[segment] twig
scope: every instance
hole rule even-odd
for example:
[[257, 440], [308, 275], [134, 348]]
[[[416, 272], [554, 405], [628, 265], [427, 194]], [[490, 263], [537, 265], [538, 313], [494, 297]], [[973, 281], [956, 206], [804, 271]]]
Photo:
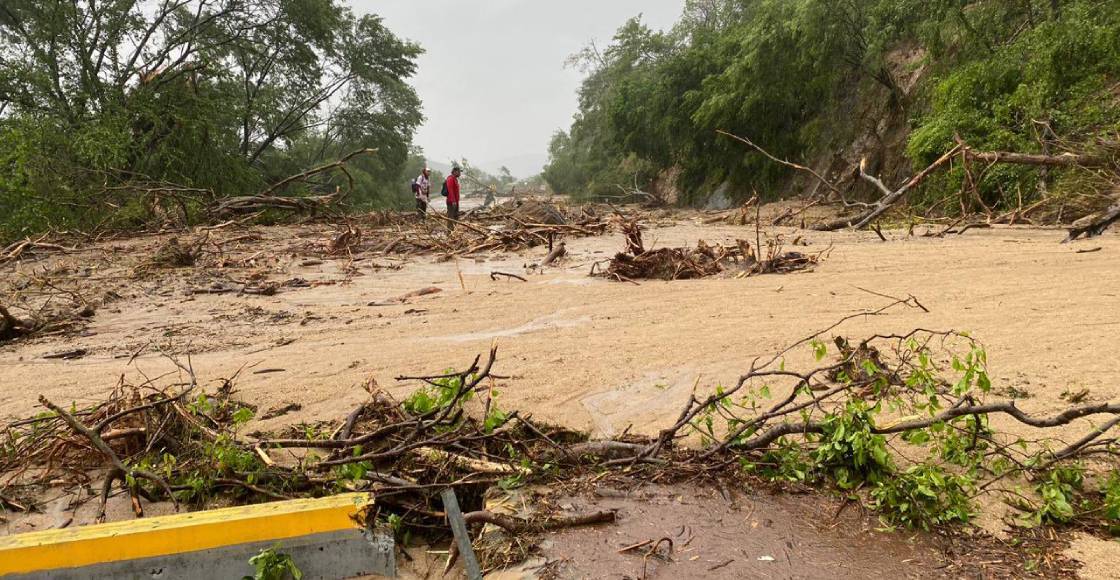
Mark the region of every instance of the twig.
[[500, 275], [509, 278], [518, 280], [524, 282], [529, 282], [526, 278], [518, 275], [502, 272], [496, 271], [490, 272], [490, 277], [492, 281], [496, 281]]

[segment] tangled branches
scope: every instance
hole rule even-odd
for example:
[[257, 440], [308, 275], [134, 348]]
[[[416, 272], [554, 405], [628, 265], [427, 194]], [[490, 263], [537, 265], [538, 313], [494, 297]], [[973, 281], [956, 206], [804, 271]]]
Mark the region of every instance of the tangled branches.
[[[618, 281], [630, 281], [641, 279], [677, 280], [705, 278], [719, 274], [736, 264], [743, 276], [777, 273], [788, 273], [807, 269], [815, 266], [827, 251], [812, 255], [795, 252], [784, 252], [781, 239], [768, 239], [765, 255], [761, 255], [745, 240], [737, 240], [735, 246], [710, 245], [701, 240], [695, 249], [687, 248], [672, 248], [646, 249], [642, 238], [641, 227], [637, 220], [616, 216], [616, 222], [625, 237], [626, 250], [615, 255], [602, 275]], [[596, 275], [598, 264], [592, 267], [592, 275]], [[756, 242], [761, 247], [761, 235]]]
[[[228, 216], [234, 214], [250, 213], [269, 209], [314, 213], [329, 209], [332, 205], [340, 202], [353, 192], [355, 184], [352, 176], [347, 168], [347, 163], [354, 158], [363, 155], [376, 154], [378, 150], [366, 148], [354, 151], [336, 161], [318, 166], [280, 180], [256, 195], [233, 197], [222, 199], [210, 208], [212, 214], [218, 216]], [[296, 182], [307, 182], [313, 177], [336, 170], [341, 172], [347, 180], [347, 191], [338, 188], [332, 194], [304, 197], [283, 197], [276, 194]]]
[[[407, 513], [408, 524], [426, 530], [440, 523], [438, 491], [450, 487], [458, 488], [472, 510], [480, 509], [481, 492], [500, 481], [523, 481], [545, 473], [537, 464], [522, 457], [541, 457], [562, 443], [525, 417], [500, 409], [492, 392], [492, 369], [498, 354], [493, 349], [485, 361], [478, 357], [465, 370], [424, 377], [401, 377], [400, 381], [421, 382], [424, 386], [405, 401], [395, 401], [371, 382], [367, 386], [369, 398], [343, 419], [293, 427], [279, 437], [249, 438], [241, 432], [257, 411], [236, 396], [233, 379], [223, 381], [216, 393], [199, 392], [191, 365], [174, 361], [186, 379], [163, 390], [150, 382], [135, 386], [121, 384], [105, 402], [87, 408], [67, 410], [43, 397], [40, 401], [48, 413], [9, 425], [4, 431], [0, 456], [0, 496], [34, 506], [37, 490], [59, 486], [83, 489], [94, 479], [103, 477], [97, 514], [100, 520], [116, 483], [130, 498], [136, 516], [143, 516], [141, 500], [167, 500], [201, 507], [218, 497], [244, 502], [328, 494], [347, 489], [377, 492], [379, 517]], [[478, 412], [468, 413], [468, 403], [480, 398]]]
[[565, 237], [583, 237], [603, 235], [609, 229], [609, 223], [596, 217], [571, 213], [566, 215], [552, 205], [537, 201], [507, 213], [496, 211], [475, 215], [468, 221], [452, 220], [437, 213], [430, 214], [428, 219], [417, 222], [410, 217], [399, 219], [392, 231], [371, 232], [363, 248], [386, 253], [419, 255], [424, 254], [440, 254], [444, 256], [463, 256], [495, 251], [514, 251], [543, 246], [553, 247], [555, 240]]

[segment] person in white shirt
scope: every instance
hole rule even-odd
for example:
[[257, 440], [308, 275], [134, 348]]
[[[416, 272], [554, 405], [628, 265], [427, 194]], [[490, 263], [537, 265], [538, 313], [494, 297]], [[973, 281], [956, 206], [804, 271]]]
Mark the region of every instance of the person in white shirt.
[[421, 174], [412, 183], [412, 189], [415, 197], [418, 214], [422, 218], [426, 217], [427, 208], [430, 201], [430, 169], [425, 167]]

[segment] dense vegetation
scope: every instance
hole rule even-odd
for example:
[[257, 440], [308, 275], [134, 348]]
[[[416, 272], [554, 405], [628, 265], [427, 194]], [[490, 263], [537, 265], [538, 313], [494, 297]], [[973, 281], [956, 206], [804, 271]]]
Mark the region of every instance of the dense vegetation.
[[[258, 192], [271, 182], [361, 148], [378, 148], [378, 153], [355, 158], [348, 167], [358, 186], [349, 204], [365, 206], [407, 202], [407, 175], [419, 172], [423, 161], [411, 147], [412, 134], [422, 120], [419, 98], [408, 83], [421, 48], [396, 37], [376, 16], [357, 16], [337, 0], [6, 0], [0, 4], [0, 240], [50, 228], [91, 228], [101, 225], [134, 226], [173, 216], [179, 223], [193, 221], [212, 198]], [[329, 193], [342, 183], [340, 176], [325, 176], [305, 188]]]
[[[598, 195], [618, 194], [618, 186], [647, 185], [657, 176], [674, 176], [684, 201], [700, 201], [721, 184], [728, 183], [732, 192], [743, 196], [755, 188], [773, 195], [790, 171], [733, 141], [715, 135], [718, 128], [746, 136], [775, 154], [796, 160], [820, 158], [857, 138], [858, 124], [851, 114], [867, 99], [880, 98], [910, 136], [897, 153], [919, 168], [951, 148], [956, 133], [976, 148], [1032, 152], [1084, 151], [1115, 140], [1120, 121], [1120, 4], [1112, 0], [689, 0], [681, 21], [664, 33], [651, 30], [636, 18], [624, 24], [604, 50], [592, 45], [572, 59], [588, 73], [580, 93], [580, 109], [570, 130], [554, 135], [545, 177], [557, 191]], [[1041, 173], [1036, 169], [1000, 165], [985, 173], [978, 189], [985, 203], [1000, 208], [1056, 191], [1075, 194], [1110, 186], [1080, 171]], [[958, 168], [927, 184], [919, 201], [931, 203], [959, 191], [963, 172]], [[917, 86], [903, 86], [912, 77]]]

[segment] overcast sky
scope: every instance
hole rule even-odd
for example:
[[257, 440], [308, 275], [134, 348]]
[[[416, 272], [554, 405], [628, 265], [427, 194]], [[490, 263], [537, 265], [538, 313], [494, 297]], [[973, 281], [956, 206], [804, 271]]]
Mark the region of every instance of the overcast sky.
[[494, 172], [500, 164], [508, 166], [518, 178], [538, 173], [546, 160], [548, 142], [555, 130], [568, 128], [577, 107], [577, 90], [583, 73], [564, 67], [564, 60], [594, 39], [604, 45], [627, 18], [643, 13], [645, 22], [654, 28], [668, 28], [678, 19], [684, 2], [678, 0], [350, 0], [358, 13], [371, 12], [383, 16], [389, 28], [401, 36], [421, 44], [427, 52], [419, 59], [419, 73], [413, 82], [423, 102], [427, 120], [415, 138], [430, 160], [445, 162], [451, 158], [466, 157], [472, 164]]

